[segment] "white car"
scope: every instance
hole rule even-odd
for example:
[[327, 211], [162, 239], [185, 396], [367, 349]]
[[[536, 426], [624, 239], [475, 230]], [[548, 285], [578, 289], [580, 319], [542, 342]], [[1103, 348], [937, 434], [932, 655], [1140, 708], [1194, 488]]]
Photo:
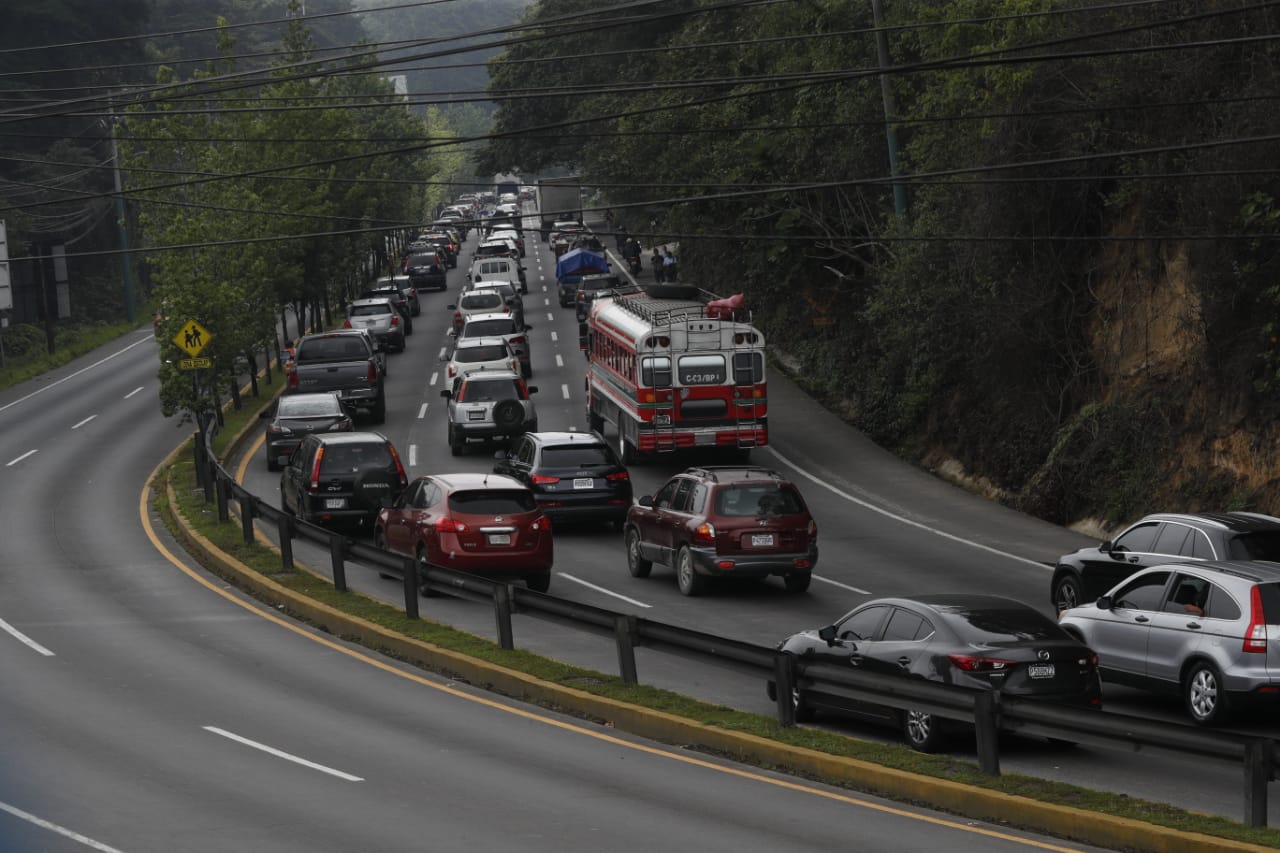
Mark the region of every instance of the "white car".
[[508, 238], [497, 237], [483, 240], [476, 249], [473, 256], [475, 258], [508, 257], [518, 261], [520, 254], [519, 249], [515, 242]]
[[453, 380], [465, 374], [481, 370], [509, 371], [515, 373], [519, 372], [519, 361], [503, 337], [480, 337], [459, 340], [447, 365], [447, 378], [452, 385]]
[[526, 378], [532, 375], [529, 332], [531, 328], [528, 324], [518, 324], [513, 313], [477, 313], [469, 316], [457, 336], [458, 341], [473, 338], [484, 338], [501, 337], [506, 341], [516, 355], [521, 367], [520, 373]]
[[525, 269], [514, 259], [503, 257], [481, 257], [474, 260], [467, 277], [470, 287], [488, 282], [508, 282], [514, 285], [523, 293], [527, 293]]
[[[472, 289], [462, 293], [457, 302], [446, 307], [453, 311], [452, 332], [457, 335], [473, 315], [482, 314], [513, 314], [513, 306], [507, 303], [505, 295], [497, 289], [487, 288]], [[519, 318], [523, 324], [523, 310], [519, 314]]]

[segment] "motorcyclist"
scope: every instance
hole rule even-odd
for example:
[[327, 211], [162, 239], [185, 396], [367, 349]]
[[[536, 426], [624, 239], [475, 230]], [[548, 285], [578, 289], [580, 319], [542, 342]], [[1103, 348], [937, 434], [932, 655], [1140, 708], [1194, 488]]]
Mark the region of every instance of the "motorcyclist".
[[631, 237], [624, 244], [622, 248], [622, 255], [627, 261], [631, 272], [636, 273], [640, 271], [641, 267], [642, 248], [637, 238]]

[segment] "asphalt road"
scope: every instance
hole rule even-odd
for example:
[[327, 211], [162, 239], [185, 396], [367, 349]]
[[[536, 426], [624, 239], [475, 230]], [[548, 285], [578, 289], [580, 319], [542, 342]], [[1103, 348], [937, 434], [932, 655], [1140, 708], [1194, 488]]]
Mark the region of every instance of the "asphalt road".
[[[1049, 612], [1049, 570], [1056, 557], [1094, 540], [994, 504], [905, 464], [821, 408], [776, 371], [769, 376], [771, 445], [753, 453], [753, 462], [776, 468], [800, 484], [818, 524], [821, 555], [809, 593], [789, 596], [779, 582], [716, 585], [709, 595], [691, 599], [679, 595], [672, 571], [656, 566], [650, 579], [633, 579], [627, 572], [619, 534], [603, 529], [558, 527], [556, 531], [556, 569], [550, 592], [556, 595], [741, 640], [770, 645], [795, 630], [826, 624], [870, 597], [921, 592], [975, 591], [1008, 594]], [[1157, 752], [1113, 752], [1091, 747], [1068, 748], [1036, 740], [1009, 739], [1002, 747], [1003, 771], [1028, 774], [1240, 818], [1243, 812], [1240, 769]], [[470, 253], [464, 252], [446, 293], [426, 294], [405, 354], [391, 356], [388, 420], [382, 428], [409, 462], [410, 476], [431, 472], [491, 470], [494, 447], [474, 447], [466, 457], [451, 457], [445, 438], [443, 358], [449, 351], [450, 305], [460, 291]], [[557, 305], [553, 253], [527, 228], [529, 295], [526, 300], [541, 429], [586, 429], [583, 366], [573, 311]], [[642, 681], [749, 711], [773, 713], [759, 680], [741, 672], [640, 649], [637, 667]], [[616, 655], [609, 641], [531, 617], [516, 617], [516, 646], [606, 672], [617, 672]], [[1104, 697], [1109, 711], [1185, 723], [1178, 700], [1108, 685]], [[490, 608], [455, 599], [421, 600], [422, 614], [488, 637], [496, 636]], [[670, 475], [689, 465], [725, 461], [692, 452], [654, 458], [631, 468], [637, 496], [652, 492]], [[278, 475], [268, 473], [259, 447], [243, 463], [243, 481], [254, 494], [278, 501]], [[399, 581], [380, 580], [372, 570], [350, 567], [347, 580], [356, 588], [391, 602], [402, 601]], [[894, 741], [895, 731], [827, 720], [824, 724], [862, 737]], [[296, 558], [321, 571], [327, 570], [329, 553], [295, 541]], [[1236, 731], [1274, 736], [1280, 733], [1273, 721], [1254, 718], [1235, 725]], [[960, 739], [954, 754], [973, 757], [973, 744]], [[1272, 809], [1271, 822], [1280, 820], [1279, 804]]]
[[745, 851], [810, 850], [850, 845], [869, 851], [1084, 849], [734, 766], [493, 698], [397, 664], [282, 619], [194, 567], [167, 536], [144, 502], [147, 475], [191, 429], [161, 417], [157, 401], [156, 346], [147, 329], [0, 396], [0, 645], [0, 851], [344, 851], [448, 849], [563, 851], [690, 849]]

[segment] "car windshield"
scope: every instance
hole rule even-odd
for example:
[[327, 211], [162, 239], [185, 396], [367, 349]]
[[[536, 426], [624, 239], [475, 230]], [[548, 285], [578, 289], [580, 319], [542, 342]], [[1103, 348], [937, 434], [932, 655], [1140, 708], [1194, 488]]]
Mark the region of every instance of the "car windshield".
[[283, 396], [278, 403], [277, 415], [282, 418], [292, 418], [318, 416], [342, 415], [341, 405], [336, 398], [328, 395], [315, 397], [305, 395]]
[[506, 318], [501, 319], [495, 319], [477, 320], [468, 322], [464, 328], [462, 337], [466, 338], [514, 334], [516, 331], [513, 320]]
[[715, 501], [716, 513], [723, 516], [737, 516], [786, 515], [802, 513], [805, 509], [797, 491], [792, 486], [768, 483], [731, 486], [717, 490]]
[[1064, 632], [1056, 623], [1040, 613], [1029, 608], [947, 605], [939, 605], [934, 608], [941, 612], [963, 641], [976, 645], [1022, 641], [1036, 641], [1064, 639]]
[[1280, 531], [1258, 531], [1237, 535], [1229, 541], [1230, 559], [1280, 561]]
[[473, 491], [457, 491], [450, 494], [448, 500], [450, 510], [457, 513], [481, 515], [506, 515], [531, 512], [537, 508], [532, 492], [521, 490], [486, 489]]
[[355, 472], [377, 468], [390, 468], [394, 463], [387, 444], [380, 443], [367, 443], [365, 444], [342, 444], [325, 447], [321, 462], [321, 476]]
[[508, 355], [508, 350], [505, 344], [494, 344], [470, 347], [460, 347], [455, 351], [454, 360], [460, 363], [475, 363], [505, 359]]
[[498, 293], [491, 291], [487, 292], [476, 292], [463, 296], [461, 302], [461, 308], [468, 310], [478, 310], [502, 307], [503, 303], [503, 299]]
[[489, 402], [521, 398], [516, 380], [512, 378], [502, 379], [474, 379], [466, 383], [461, 390], [458, 398], [460, 402]]
[[607, 448], [598, 444], [574, 444], [570, 445], [545, 447], [542, 452], [542, 463], [544, 467], [555, 468], [606, 466], [615, 464]]

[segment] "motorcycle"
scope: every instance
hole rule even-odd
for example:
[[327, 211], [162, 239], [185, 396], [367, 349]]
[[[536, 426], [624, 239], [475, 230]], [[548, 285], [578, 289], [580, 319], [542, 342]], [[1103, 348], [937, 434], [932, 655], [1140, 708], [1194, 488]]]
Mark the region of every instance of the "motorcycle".
[[628, 267], [631, 274], [636, 275], [640, 273], [641, 269], [641, 259], [637, 254], [627, 258]]

